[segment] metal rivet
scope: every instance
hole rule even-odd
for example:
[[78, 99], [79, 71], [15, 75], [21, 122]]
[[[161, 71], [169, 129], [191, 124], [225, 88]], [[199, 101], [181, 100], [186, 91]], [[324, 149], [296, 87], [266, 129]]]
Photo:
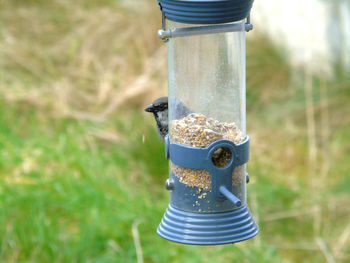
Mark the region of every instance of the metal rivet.
[[166, 180], [165, 185], [166, 189], [169, 190], [173, 190], [174, 188], [174, 181], [170, 178]]

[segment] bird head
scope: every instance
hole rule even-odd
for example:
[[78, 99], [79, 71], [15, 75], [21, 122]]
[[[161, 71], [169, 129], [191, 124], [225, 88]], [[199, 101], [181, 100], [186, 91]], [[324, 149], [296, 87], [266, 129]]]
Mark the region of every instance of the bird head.
[[154, 114], [160, 112], [167, 111], [168, 109], [168, 97], [161, 97], [157, 99], [156, 99], [153, 103], [146, 107], [145, 110], [146, 112], [150, 112]]

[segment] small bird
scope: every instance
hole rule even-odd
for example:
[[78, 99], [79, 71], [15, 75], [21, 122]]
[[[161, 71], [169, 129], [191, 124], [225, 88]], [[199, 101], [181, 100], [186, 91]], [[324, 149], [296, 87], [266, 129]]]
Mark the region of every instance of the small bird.
[[[169, 129], [169, 120], [168, 101], [168, 97], [160, 97], [147, 107], [145, 109], [146, 113], [147, 112], [153, 113], [156, 121], [157, 129], [158, 133], [164, 142], [165, 137], [168, 133]], [[182, 103], [180, 99], [174, 97], [171, 101], [171, 107], [173, 115], [171, 119], [177, 119], [182, 118], [193, 112]]]
[[168, 97], [160, 97], [147, 107], [145, 109], [146, 113], [147, 112], [153, 113], [154, 116], [156, 121], [157, 129], [158, 133], [164, 142], [165, 137], [168, 133], [168, 121], [169, 117], [168, 110]]

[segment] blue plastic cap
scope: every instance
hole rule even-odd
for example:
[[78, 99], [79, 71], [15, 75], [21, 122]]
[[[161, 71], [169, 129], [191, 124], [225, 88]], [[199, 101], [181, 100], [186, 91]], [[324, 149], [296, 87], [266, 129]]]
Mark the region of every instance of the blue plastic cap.
[[158, 0], [160, 8], [166, 18], [172, 21], [190, 24], [215, 24], [235, 22], [246, 18], [249, 14], [254, 0]]

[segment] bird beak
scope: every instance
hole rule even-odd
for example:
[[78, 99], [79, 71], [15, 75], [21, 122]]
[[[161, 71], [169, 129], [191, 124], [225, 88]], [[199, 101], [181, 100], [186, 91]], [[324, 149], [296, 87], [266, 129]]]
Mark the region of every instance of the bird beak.
[[154, 111], [154, 107], [153, 104], [151, 104], [144, 109], [146, 112], [153, 112]]

